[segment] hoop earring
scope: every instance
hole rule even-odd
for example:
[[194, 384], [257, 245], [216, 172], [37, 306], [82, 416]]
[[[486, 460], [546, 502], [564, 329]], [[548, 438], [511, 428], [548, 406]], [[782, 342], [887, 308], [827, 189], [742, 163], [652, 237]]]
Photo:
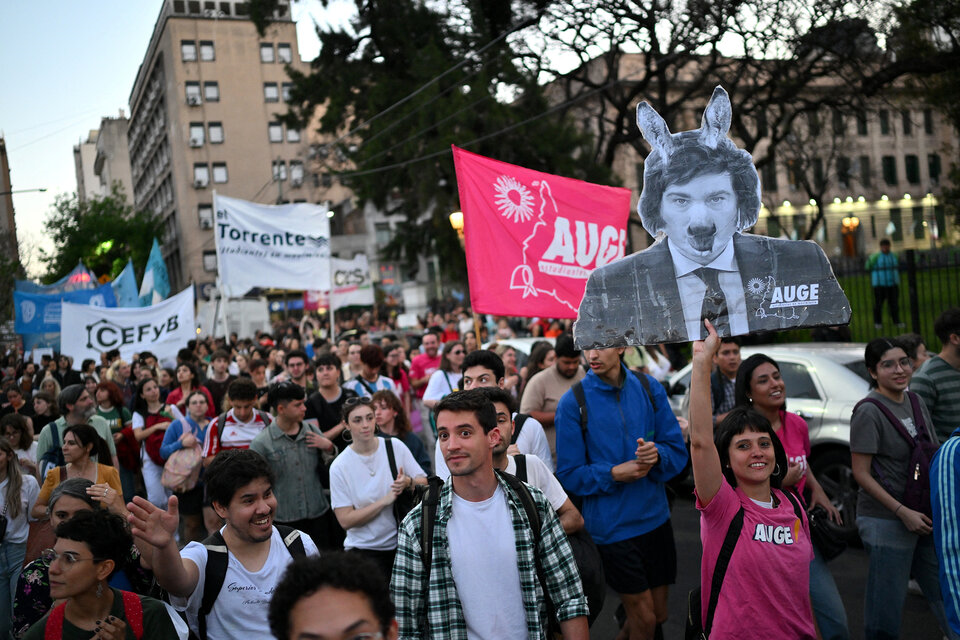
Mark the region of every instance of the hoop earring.
[[351, 434], [349, 429], [347, 428], [346, 427], [342, 433], [342, 437], [344, 441], [348, 443], [352, 443], [352, 434]]
[[774, 475], [780, 475], [781, 471], [780, 466], [779, 468], [779, 463], [776, 463], [774, 471]]

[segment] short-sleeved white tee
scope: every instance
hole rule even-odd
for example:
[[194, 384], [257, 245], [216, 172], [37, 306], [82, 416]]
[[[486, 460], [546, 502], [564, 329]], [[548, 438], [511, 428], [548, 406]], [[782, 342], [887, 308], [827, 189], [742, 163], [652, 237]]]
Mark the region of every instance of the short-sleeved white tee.
[[[224, 640], [238, 638], [270, 638], [271, 634], [268, 621], [268, 611], [270, 599], [286, 568], [293, 560], [278, 531], [274, 526], [270, 542], [271, 548], [266, 561], [259, 571], [253, 572], [248, 570], [228, 551], [228, 566], [223, 585], [212, 609], [206, 620], [207, 635], [210, 640]], [[191, 542], [181, 550], [181, 557], [194, 563], [200, 572], [196, 588], [187, 599], [170, 595], [170, 602], [177, 610], [186, 612], [189, 625], [199, 636], [198, 613], [202, 601], [207, 557], [207, 548], [197, 542]], [[307, 556], [320, 554], [316, 545], [307, 534], [300, 533]]]
[[[516, 443], [520, 453], [535, 456], [540, 459], [552, 474], [555, 468], [554, 462], [544, 430], [540, 422], [529, 415], [524, 423]], [[441, 453], [439, 438], [435, 446], [435, 465], [436, 475], [445, 481], [449, 478], [450, 473]], [[512, 417], [516, 421], [517, 412]]]
[[[350, 446], [333, 461], [330, 468], [331, 505], [335, 509], [343, 507], [363, 508], [381, 499], [389, 490], [393, 480], [386, 451], [386, 440], [377, 437], [378, 446], [376, 452], [365, 456], [358, 454]], [[396, 548], [398, 527], [392, 509], [388, 507], [383, 509], [371, 520], [365, 524], [347, 529], [344, 549], [354, 548], [378, 550], [392, 550]], [[403, 468], [405, 474], [414, 478], [427, 476], [406, 446], [399, 439], [391, 438], [397, 466]]]
[[423, 400], [431, 400], [438, 401], [458, 389], [462, 377], [462, 373], [457, 373], [440, 370], [436, 370], [431, 376], [429, 380], [423, 396]]
[[[555, 511], [558, 511], [568, 498], [567, 494], [558, 480], [538, 457], [533, 455], [522, 455], [526, 460], [526, 470], [527, 474], [526, 483], [541, 490]], [[506, 473], [516, 475], [516, 462], [514, 456], [507, 456], [507, 465], [505, 469]]]

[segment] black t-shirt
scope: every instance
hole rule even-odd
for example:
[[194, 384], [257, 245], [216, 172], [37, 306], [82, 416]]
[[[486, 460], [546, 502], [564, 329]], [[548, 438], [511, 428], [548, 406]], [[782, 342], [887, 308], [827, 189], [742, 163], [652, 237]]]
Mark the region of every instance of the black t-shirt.
[[220, 382], [215, 381], [212, 377], [207, 379], [205, 385], [210, 393], [215, 405], [215, 409], [218, 414], [223, 411], [223, 400], [226, 395], [229, 384], [237, 378], [229, 374], [224, 381]]
[[[342, 408], [347, 399], [358, 396], [355, 392], [349, 389], [341, 388], [340, 396], [334, 402], [328, 402], [319, 391], [312, 392], [307, 399], [305, 419], [316, 419], [319, 430], [324, 432], [338, 425], [342, 420]], [[332, 440], [337, 447], [338, 451], [342, 451], [350, 444], [344, 440], [342, 433]]]

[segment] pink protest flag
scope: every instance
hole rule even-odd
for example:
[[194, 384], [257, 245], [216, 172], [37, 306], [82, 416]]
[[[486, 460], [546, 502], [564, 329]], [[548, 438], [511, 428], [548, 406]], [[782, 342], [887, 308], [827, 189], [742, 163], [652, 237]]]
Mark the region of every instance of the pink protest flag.
[[593, 269], [624, 256], [631, 193], [628, 189], [604, 186], [536, 171], [477, 155], [454, 146], [453, 151], [464, 224], [465, 247], [472, 306], [475, 312], [526, 317], [576, 318], [588, 276]]

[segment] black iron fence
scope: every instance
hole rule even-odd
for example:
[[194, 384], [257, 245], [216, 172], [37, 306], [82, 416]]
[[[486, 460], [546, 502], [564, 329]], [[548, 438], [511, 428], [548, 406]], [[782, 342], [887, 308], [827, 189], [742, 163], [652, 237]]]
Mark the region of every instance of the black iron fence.
[[875, 325], [874, 310], [875, 296], [870, 274], [863, 258], [841, 258], [833, 263], [834, 271], [851, 304], [852, 317], [849, 327], [852, 341], [864, 342], [878, 336], [893, 336], [909, 332], [920, 333], [931, 351], [939, 351], [940, 346], [933, 329], [934, 320], [944, 310], [953, 306], [960, 306], [960, 248], [949, 248], [936, 250], [922, 251], [910, 249], [899, 254], [899, 282], [897, 306], [900, 326], [895, 322], [888, 303], [884, 302], [879, 329]]

